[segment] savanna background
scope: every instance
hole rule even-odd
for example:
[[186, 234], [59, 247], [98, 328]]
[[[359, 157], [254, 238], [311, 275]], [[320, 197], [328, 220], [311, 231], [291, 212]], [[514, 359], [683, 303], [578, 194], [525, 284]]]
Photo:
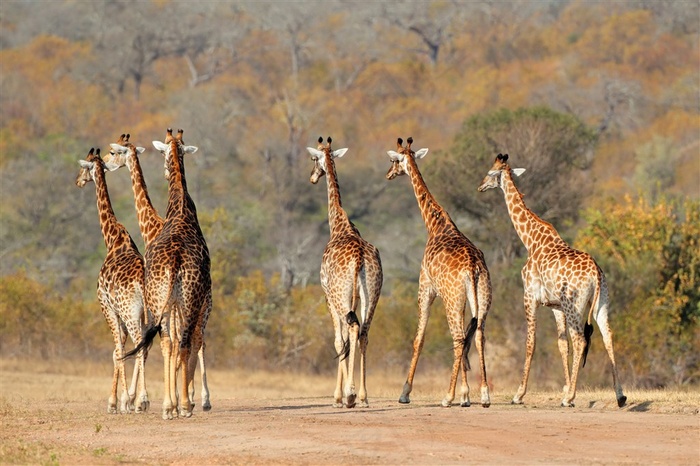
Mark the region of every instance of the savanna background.
[[[79, 161], [94, 146], [104, 150], [124, 132], [147, 151], [140, 157], [153, 203], [164, 214], [168, 187], [152, 140], [163, 140], [166, 127], [183, 128], [186, 143], [200, 148], [186, 163], [188, 184], [211, 252], [214, 306], [207, 330], [208, 360], [212, 370], [290, 372], [335, 378], [332, 327], [317, 274], [328, 235], [326, 187], [308, 183], [311, 166], [305, 148], [330, 135], [336, 148], [350, 147], [337, 166], [343, 205], [365, 239], [379, 247], [384, 267], [384, 287], [370, 333], [368, 372], [370, 396], [373, 377], [394, 372], [397, 398], [409, 363], [417, 320], [417, 282], [426, 234], [408, 179], [384, 180], [396, 138], [414, 136], [414, 148], [431, 148], [420, 166], [429, 188], [462, 230], [486, 254], [495, 296], [486, 327], [488, 378], [506, 393], [516, 390], [523, 362], [525, 330], [520, 271], [527, 255], [509, 220], [501, 191], [477, 193], [476, 188], [498, 152], [509, 153], [511, 164], [528, 170], [517, 182], [530, 209], [554, 225], [569, 243], [592, 254], [607, 274], [618, 365], [625, 388], [697, 387], [700, 375], [700, 6], [697, 1], [403, 1], [365, 2], [334, 0], [321, 2], [211, 1], [53, 1], [4, 0], [0, 5], [0, 350], [4, 363], [29, 360], [44, 368], [88, 360], [104, 369], [104, 396], [108, 391], [113, 343], [95, 296], [97, 274], [106, 253], [96, 212], [94, 188], [74, 186]], [[553, 319], [544, 308], [539, 314], [538, 343], [530, 386], [556, 390], [563, 382]], [[434, 308], [418, 372], [443, 369], [445, 389], [452, 345], [439, 299]], [[106, 174], [114, 210], [143, 252], [127, 170]], [[611, 387], [610, 365], [596, 329], [587, 365], [578, 381], [582, 386]], [[156, 355], [149, 359], [150, 387], [159, 387]]]

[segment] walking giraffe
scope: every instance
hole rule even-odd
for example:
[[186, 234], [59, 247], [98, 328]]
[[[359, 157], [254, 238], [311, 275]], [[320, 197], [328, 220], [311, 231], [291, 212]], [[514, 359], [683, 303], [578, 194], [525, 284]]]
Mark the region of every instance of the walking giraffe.
[[[424, 342], [425, 332], [431, 306], [436, 296], [440, 296], [443, 300], [453, 343], [454, 359], [448, 393], [442, 401], [443, 406], [450, 407], [455, 397], [456, 383], [461, 365], [462, 375], [461, 406], [470, 407], [469, 388], [466, 371], [470, 369], [468, 354], [474, 336], [480, 360], [481, 380], [481, 405], [489, 408], [490, 402], [484, 355], [485, 338], [484, 333], [485, 320], [490, 309], [492, 298], [490, 278], [483, 254], [456, 226], [448, 214], [437, 202], [428, 189], [417, 166], [416, 160], [424, 157], [428, 151], [426, 147], [415, 152], [410, 148], [414, 140], [409, 137], [405, 148], [400, 137], [397, 143], [397, 151], [388, 151], [392, 165], [386, 176], [388, 180], [407, 174], [410, 178], [422, 217], [429, 232], [420, 271], [418, 299], [419, 313], [419, 323], [413, 346], [413, 353], [407, 379], [399, 403], [411, 403], [409, 398], [418, 361]], [[473, 317], [465, 330], [465, 317], [467, 302]]]
[[[131, 134], [122, 134], [116, 143], [109, 144], [112, 149], [109, 154], [105, 156], [104, 160], [117, 168], [127, 166], [130, 173], [131, 180], [140, 231], [146, 248], [151, 244], [161, 231], [165, 220], [158, 214], [151, 201], [143, 174], [138, 154], [145, 152], [145, 148], [136, 146], [129, 141]], [[196, 327], [192, 342], [192, 350], [189, 363], [191, 372], [194, 373], [198, 357], [200, 367], [202, 390], [202, 409], [206, 411], [210, 410], [211, 406], [206, 374], [204, 332], [211, 309], [211, 295], [208, 295], [209, 302], [201, 323]], [[194, 377], [192, 377], [189, 389], [190, 399], [194, 400], [195, 393], [194, 386]]]
[[[612, 366], [613, 380], [618, 406], [624, 406], [627, 399], [621, 387], [614, 357], [612, 334], [608, 321], [608, 293], [604, 273], [589, 254], [571, 248], [559, 235], [555, 228], [528, 209], [513, 181], [513, 174], [520, 176], [525, 170], [521, 168], [511, 169], [508, 163], [508, 154], [499, 154], [477, 190], [481, 192], [498, 187], [502, 189], [509, 214], [514, 227], [528, 252], [528, 258], [521, 272], [524, 289], [524, 304], [527, 323], [526, 358], [520, 386], [511, 403], [522, 404], [527, 388], [527, 383], [535, 345], [536, 320], [535, 311], [540, 305], [552, 308], [555, 317], [558, 333], [558, 345], [563, 363], [566, 384], [563, 390], [562, 406], [573, 406], [580, 361], [585, 365], [592, 330], [591, 317], [598, 323]], [[573, 344], [573, 361], [570, 375], [568, 360], [569, 347], [567, 336], [567, 328]]]
[[[182, 139], [183, 130], [179, 130], [176, 138], [172, 134], [172, 130], [168, 128], [165, 142], [153, 141], [153, 146], [164, 155], [169, 197], [165, 220], [162, 230], [146, 249], [145, 260], [146, 291], [145, 296], [146, 307], [153, 312], [155, 325], [149, 329], [137, 349], [149, 346], [156, 334], [160, 332], [164, 366], [164, 398], [162, 412], [163, 419], [172, 419], [178, 416], [178, 402], [180, 406], [179, 416], [191, 417], [193, 406], [188, 390], [193, 375], [190, 360], [193, 336], [197, 327], [203, 328], [204, 319], [211, 306], [211, 285], [209, 252], [198, 221], [195, 205], [188, 193], [184, 167], [184, 154], [197, 152], [197, 147], [185, 145]], [[180, 368], [182, 384], [178, 396], [176, 379]], [[135, 350], [126, 355], [134, 355]]]
[[[108, 402], [108, 413], [117, 413], [117, 397], [118, 383], [122, 383], [122, 393], [119, 411], [123, 413], [147, 411], [150, 405], [145, 384], [145, 366], [146, 350], [139, 351], [135, 363], [131, 385], [127, 392], [125, 365], [123, 360], [124, 346], [128, 335], [136, 345], [140, 342], [145, 328], [149, 323], [144, 307], [144, 260], [125, 227], [118, 222], [112, 208], [105, 177], [105, 165], [100, 156], [100, 148], [96, 151], [92, 148], [85, 160], [79, 160], [80, 170], [76, 180], [76, 185], [81, 188], [91, 181], [95, 183], [97, 205], [102, 233], [108, 252], [98, 275], [97, 293], [101, 308], [113, 336], [115, 347], [113, 354], [114, 367], [111, 392]], [[136, 391], [138, 385], [138, 402]]]
[[[325, 173], [327, 181], [330, 238], [323, 254], [320, 275], [320, 279], [335, 330], [335, 348], [339, 358], [336, 387], [334, 394], [334, 407], [343, 407], [343, 397], [348, 408], [353, 408], [356, 403], [354, 376], [355, 355], [358, 339], [360, 352], [360, 382], [359, 395], [361, 407], [368, 407], [366, 384], [366, 353], [370, 326], [382, 287], [383, 275], [379, 252], [373, 245], [364, 240], [342, 207], [338, 181], [335, 169], [334, 158], [343, 156], [348, 148], [332, 151], [331, 146], [332, 140], [329, 136], [325, 146], [321, 136], [318, 140], [318, 149], [307, 147], [314, 165], [309, 181], [315, 185]], [[360, 308], [359, 319], [356, 313], [359, 300]]]

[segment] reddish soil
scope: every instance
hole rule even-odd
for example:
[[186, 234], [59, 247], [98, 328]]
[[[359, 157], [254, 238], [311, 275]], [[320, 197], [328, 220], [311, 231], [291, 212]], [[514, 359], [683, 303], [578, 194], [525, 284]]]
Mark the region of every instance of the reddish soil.
[[480, 406], [443, 408], [435, 401], [414, 400], [410, 405], [399, 405], [395, 399], [370, 399], [371, 408], [337, 409], [330, 406], [330, 397], [288, 398], [213, 399], [214, 409], [204, 414], [198, 406], [192, 418], [163, 421], [160, 416], [160, 400], [153, 400], [148, 414], [107, 415], [105, 402], [52, 399], [13, 407], [6, 401], [0, 408], [0, 463], [71, 464], [394, 464], [655, 464], [700, 464], [700, 425], [697, 407], [681, 407], [679, 412], [652, 412], [646, 403], [632, 401], [625, 409], [619, 410], [614, 402], [586, 400], [584, 395], [577, 398], [577, 408], [559, 408], [554, 398], [538, 405], [511, 406], [506, 397], [492, 398], [493, 404], [488, 410]]

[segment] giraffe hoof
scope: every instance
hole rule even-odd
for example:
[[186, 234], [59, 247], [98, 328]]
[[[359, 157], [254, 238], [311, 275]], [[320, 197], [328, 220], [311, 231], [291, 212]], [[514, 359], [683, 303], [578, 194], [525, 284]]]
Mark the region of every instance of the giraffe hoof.
[[334, 408], [343, 408], [343, 403], [341, 402], [334, 402], [333, 405]]
[[465, 401], [460, 404], [461, 407], [470, 407], [471, 405], [470, 401]]
[[627, 397], [623, 395], [617, 399], [618, 407], [623, 408], [621, 407], [625, 406], [627, 399]]
[[568, 407], [572, 408], [576, 406], [575, 405], [573, 402], [562, 402], [561, 405], [561, 407]]
[[485, 408], [489, 408], [490, 406], [490, 401], [488, 402], [482, 402], [482, 407]]
[[511, 399], [511, 404], [514, 405], [522, 405], [523, 403], [523, 401], [521, 400], [513, 399], [512, 401]]
[[410, 400], [408, 396], [401, 396], [398, 401], [401, 404], [410, 404]]
[[441, 403], [442, 406], [448, 408], [452, 406], [452, 402], [445, 399], [443, 399]]
[[356, 395], [348, 395], [346, 404], [347, 408], [354, 408], [356, 404]]
[[207, 402], [202, 405], [203, 412], [204, 411], [206, 412], [211, 410], [212, 408], [211, 404], [208, 402]]

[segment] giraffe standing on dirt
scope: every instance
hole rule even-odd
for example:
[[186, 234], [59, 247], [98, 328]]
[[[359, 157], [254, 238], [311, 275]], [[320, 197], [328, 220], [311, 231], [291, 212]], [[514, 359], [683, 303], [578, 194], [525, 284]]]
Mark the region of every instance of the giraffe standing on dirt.
[[[182, 138], [183, 131], [179, 130], [177, 136], [173, 136], [172, 129], [168, 129], [165, 142], [153, 141], [153, 146], [164, 155], [169, 197], [165, 220], [162, 230], [146, 249], [145, 262], [146, 289], [145, 298], [146, 305], [153, 313], [155, 325], [149, 329], [137, 349], [149, 346], [156, 334], [160, 332], [164, 366], [164, 398], [162, 410], [162, 419], [172, 419], [178, 416], [178, 402], [180, 405], [179, 416], [190, 417], [194, 405], [187, 390], [193, 377], [192, 352], [192, 338], [197, 336], [197, 328], [203, 329], [211, 307], [211, 285], [209, 252], [199, 224], [195, 205], [188, 193], [184, 167], [184, 154], [197, 152], [197, 147], [185, 145]], [[176, 379], [180, 370], [182, 383], [178, 395]], [[134, 355], [134, 350], [126, 355]]]
[[[334, 407], [343, 407], [343, 398], [348, 409], [356, 405], [354, 378], [355, 351], [359, 340], [360, 353], [360, 382], [359, 395], [361, 407], [368, 407], [366, 384], [366, 353], [370, 326], [380, 294], [383, 281], [383, 274], [379, 252], [374, 246], [362, 238], [342, 207], [338, 181], [335, 168], [334, 158], [343, 156], [348, 148], [332, 151], [331, 146], [332, 140], [329, 136], [325, 146], [321, 136], [318, 141], [318, 148], [307, 147], [314, 165], [309, 181], [315, 185], [325, 173], [327, 181], [330, 239], [323, 253], [320, 278], [335, 331], [335, 348], [339, 358], [336, 387], [334, 394]], [[360, 302], [360, 317], [355, 313]]]
[[[98, 210], [101, 229], [108, 252], [98, 275], [97, 293], [101, 308], [113, 336], [115, 347], [113, 354], [114, 369], [111, 392], [108, 402], [108, 413], [117, 413], [117, 391], [120, 381], [123, 386], [119, 411], [125, 413], [147, 411], [150, 405], [147, 394], [145, 379], [145, 367], [146, 349], [139, 351], [136, 360], [131, 385], [127, 392], [125, 369], [123, 358], [125, 342], [128, 334], [135, 344], [141, 341], [144, 329], [148, 326], [148, 315], [144, 308], [144, 260], [125, 227], [117, 221], [111, 203], [105, 179], [105, 164], [100, 156], [100, 149], [91, 149], [85, 160], [79, 160], [80, 170], [76, 180], [76, 185], [81, 188], [91, 181], [95, 183]], [[138, 384], [138, 399], [136, 392]]]
[[[131, 134], [122, 134], [116, 143], [110, 144], [112, 150], [104, 158], [106, 162], [119, 168], [126, 165], [130, 173], [131, 180], [140, 231], [146, 248], [150, 245], [162, 230], [165, 220], [159, 215], [151, 202], [138, 155], [144, 152], [145, 148], [136, 146], [129, 141]], [[208, 295], [209, 304], [201, 325], [198, 325], [192, 338], [192, 351], [190, 359], [191, 370], [194, 374], [197, 360], [193, 355], [197, 354], [199, 360], [202, 386], [202, 409], [207, 412], [211, 407], [206, 374], [204, 332], [211, 309], [211, 296]], [[190, 399], [194, 401], [194, 379], [193, 377], [189, 388], [190, 394]]]
[[[388, 151], [392, 165], [386, 176], [388, 180], [407, 174], [410, 178], [419, 207], [428, 232], [427, 242], [420, 271], [418, 299], [419, 313], [419, 323], [413, 346], [413, 354], [407, 378], [399, 403], [411, 403], [409, 398], [418, 361], [423, 345], [430, 308], [436, 296], [440, 296], [444, 302], [446, 314], [453, 341], [454, 359], [448, 393], [442, 401], [443, 406], [450, 407], [455, 397], [456, 382], [461, 368], [462, 373], [461, 406], [470, 407], [469, 389], [467, 374], [469, 367], [468, 354], [472, 341], [476, 335], [476, 344], [479, 355], [481, 375], [481, 405], [489, 408], [490, 402], [484, 355], [485, 338], [484, 331], [485, 320], [490, 309], [492, 298], [490, 276], [482, 252], [465, 236], [458, 229], [448, 214], [437, 202], [428, 189], [415, 161], [425, 156], [429, 149], [424, 148], [414, 152], [411, 148], [414, 139], [408, 137], [407, 146], [403, 148], [403, 140], [399, 137], [396, 151]], [[468, 302], [473, 317], [465, 329], [465, 313]]]
[[[528, 377], [535, 348], [536, 319], [535, 312], [539, 305], [550, 307], [554, 314], [558, 331], [558, 344], [563, 364], [566, 384], [563, 389], [562, 407], [574, 406], [577, 378], [581, 359], [584, 367], [593, 329], [591, 318], [595, 319], [600, 329], [612, 366], [613, 380], [618, 406], [624, 406], [627, 399], [621, 387], [614, 357], [612, 334], [608, 321], [608, 293], [604, 273], [589, 254], [571, 248], [559, 235], [555, 228], [528, 209], [513, 181], [513, 174], [519, 176], [526, 170], [519, 168], [511, 169], [508, 163], [508, 154], [499, 154], [477, 190], [481, 192], [498, 187], [502, 189], [509, 214], [515, 229], [528, 252], [528, 259], [521, 272], [524, 288], [524, 302], [527, 325], [526, 355], [521, 384], [512, 401], [513, 404], [522, 404], [527, 388]], [[573, 364], [569, 374], [567, 328], [573, 344]]]

